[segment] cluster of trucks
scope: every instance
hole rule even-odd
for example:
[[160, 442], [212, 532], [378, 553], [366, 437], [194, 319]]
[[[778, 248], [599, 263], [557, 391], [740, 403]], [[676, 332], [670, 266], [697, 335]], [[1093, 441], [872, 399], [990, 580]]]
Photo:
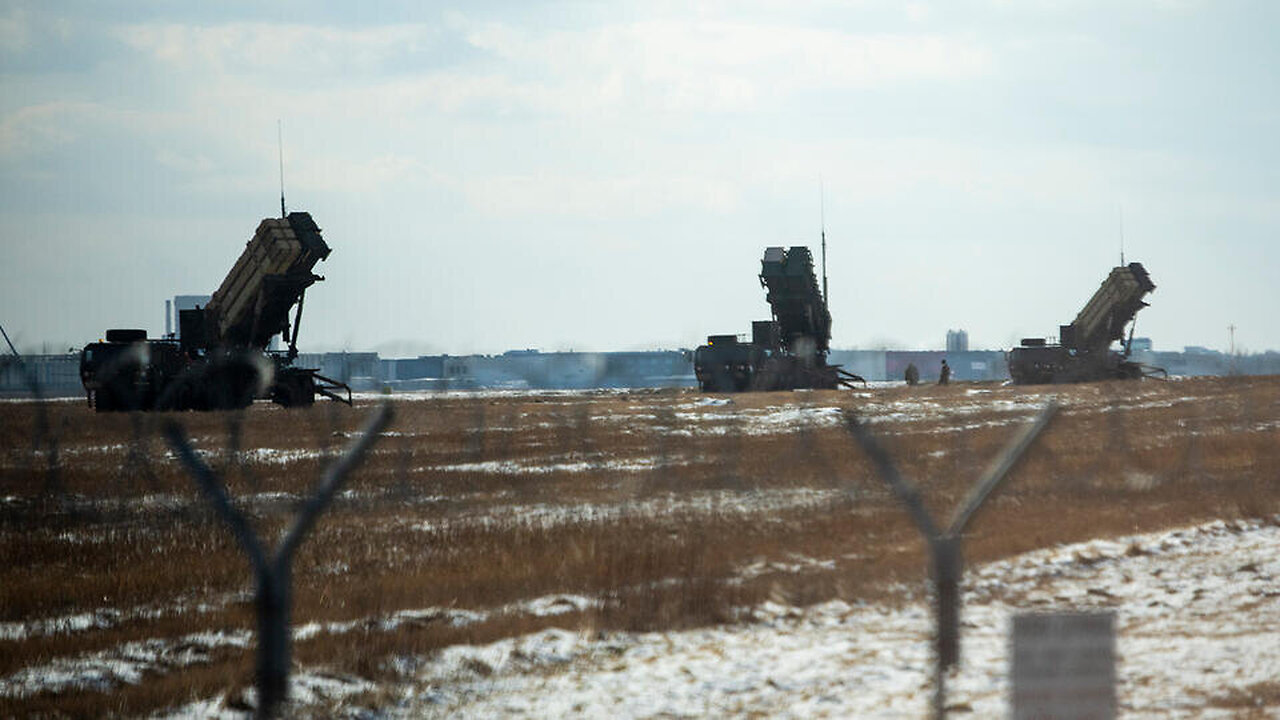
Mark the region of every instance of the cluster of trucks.
[[[313, 269], [332, 252], [307, 212], [294, 212], [262, 220], [237, 261], [205, 306], [178, 311], [178, 335], [149, 339], [143, 329], [110, 329], [101, 341], [87, 345], [81, 353], [80, 375], [89, 403], [98, 411], [235, 409], [246, 407], [256, 399], [268, 399], [287, 407], [312, 405], [318, 396], [351, 404], [351, 388], [312, 369], [294, 366], [305, 291], [322, 278]], [[766, 248], [758, 277], [771, 311], [770, 319], [753, 322], [749, 343], [732, 334], [712, 335], [693, 352], [695, 377], [704, 393], [836, 388], [865, 380], [827, 362], [831, 332], [831, 317], [824, 288], [819, 286], [808, 246]], [[1164, 372], [1129, 360], [1133, 319], [1155, 287], [1144, 267], [1136, 262], [1114, 268], [1072, 324], [1060, 326], [1058, 343], [1030, 337], [1006, 354], [1011, 380], [1021, 384], [1077, 382], [1115, 378], [1138, 378]], [[286, 351], [268, 349], [276, 335], [286, 343]], [[1123, 341], [1123, 352], [1111, 350], [1114, 341]]]
[[[712, 335], [694, 352], [694, 368], [700, 389], [705, 392], [733, 392], [802, 389], [831, 389], [863, 379], [826, 362], [829, 349], [831, 318], [824, 292], [819, 289], [809, 248], [800, 246], [791, 248], [771, 247], [765, 250], [759, 278], [772, 312], [772, 319], [753, 322], [750, 342], [740, 341], [737, 335]], [[1043, 338], [1026, 338], [1005, 357], [1014, 384], [1047, 384], [1135, 378], [1166, 374], [1163, 370], [1129, 360], [1133, 323], [1137, 312], [1148, 305], [1142, 299], [1156, 288], [1144, 267], [1136, 262], [1114, 268], [1072, 323], [1060, 326], [1058, 342], [1052, 344]], [[1111, 350], [1114, 341], [1122, 341], [1122, 352]]]

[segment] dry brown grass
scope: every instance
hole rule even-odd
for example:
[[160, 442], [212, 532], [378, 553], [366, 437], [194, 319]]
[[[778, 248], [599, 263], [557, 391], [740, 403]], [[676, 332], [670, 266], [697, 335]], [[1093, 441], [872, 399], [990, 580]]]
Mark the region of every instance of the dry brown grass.
[[1274, 712], [1280, 705], [1280, 681], [1265, 681], [1242, 688], [1227, 689], [1208, 700], [1208, 706], [1228, 710], [1234, 710], [1233, 717], [1244, 718], [1259, 718], [1274, 717]]
[[[894, 601], [925, 572], [920, 540], [840, 425], [788, 426], [773, 434], [751, 434], [748, 416], [778, 406], [838, 407], [874, 419], [908, 406], [922, 411], [910, 419], [874, 421], [873, 428], [938, 515], [946, 516], [1048, 390], [1061, 395], [1065, 410], [973, 525], [965, 550], [969, 563], [991, 560], [1048, 545], [1222, 518], [1267, 516], [1280, 511], [1280, 378], [1232, 378], [1027, 389], [982, 385], [736, 396], [728, 406], [693, 405], [702, 396], [682, 391], [441, 398], [396, 404], [395, 424], [303, 546], [295, 567], [294, 623], [368, 621], [345, 633], [321, 633], [296, 645], [296, 661], [374, 679], [389, 678], [389, 657], [426, 654], [450, 644], [487, 642], [548, 627], [649, 630], [723, 622], [766, 598], [803, 605], [832, 598]], [[248, 564], [159, 440], [162, 416], [97, 415], [76, 404], [48, 405], [50, 434], [37, 437], [33, 405], [8, 403], [0, 417], [0, 590], [0, 622], [28, 622], [109, 607], [127, 615], [111, 628], [0, 640], [0, 676], [131, 641], [253, 626]], [[179, 418], [267, 537], [276, 537], [321, 472], [324, 456], [266, 463], [254, 453], [262, 447], [338, 453], [368, 412], [331, 405], [288, 411], [260, 404], [243, 413], [182, 414]], [[234, 690], [251, 681], [252, 652], [221, 647], [210, 662], [150, 675], [139, 686], [0, 699], [0, 716], [139, 714]], [[426, 618], [381, 631], [375, 622], [402, 610], [448, 608], [489, 611], [487, 619], [461, 628]], [[600, 606], [543, 618], [506, 605], [559, 594], [595, 598]], [[554, 473], [445, 467], [494, 462], [566, 466]], [[807, 502], [761, 507], [762, 497], [803, 497]], [[656, 463], [619, 470], [611, 461]], [[721, 435], [688, 432], [723, 425]], [[582, 514], [586, 507], [607, 509], [607, 515]]]

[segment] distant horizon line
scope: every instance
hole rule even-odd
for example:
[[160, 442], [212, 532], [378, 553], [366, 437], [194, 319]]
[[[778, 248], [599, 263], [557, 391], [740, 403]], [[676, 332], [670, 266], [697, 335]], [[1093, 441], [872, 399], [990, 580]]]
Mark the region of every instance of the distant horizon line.
[[[557, 354], [596, 354], [662, 352], [691, 352], [697, 347], [664, 347], [657, 346], [638, 349], [579, 350], [573, 348], [549, 350], [538, 348], [510, 348], [498, 351], [446, 352], [432, 352], [412, 354], [404, 354], [374, 349], [337, 348], [299, 349], [300, 355], [335, 354], [376, 354], [391, 359], [406, 359], [424, 357], [497, 357], [507, 355], [534, 354], [548, 355]], [[832, 347], [830, 353], [852, 352], [969, 353], [1007, 352], [1010, 348], [972, 348], [962, 351], [950, 351], [943, 348], [917, 348], [896, 346], [862, 347], [856, 346]], [[45, 347], [37, 351], [28, 344], [19, 347], [19, 354], [24, 357], [71, 355], [79, 353], [83, 348], [70, 347], [65, 351], [52, 350], [62, 343], [43, 343]], [[1185, 345], [1175, 349], [1151, 349], [1138, 352], [1212, 354], [1233, 357], [1232, 351], [1197, 345]], [[1278, 353], [1280, 350], [1270, 348], [1262, 350], [1238, 350], [1233, 356], [1246, 357]], [[148, 338], [157, 341], [164, 337]]]

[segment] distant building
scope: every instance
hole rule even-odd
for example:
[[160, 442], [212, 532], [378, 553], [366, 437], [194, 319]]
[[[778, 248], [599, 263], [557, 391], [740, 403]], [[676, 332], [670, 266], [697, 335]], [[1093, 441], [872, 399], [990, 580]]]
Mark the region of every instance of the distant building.
[[948, 330], [946, 340], [946, 352], [953, 353], [968, 352], [969, 348], [969, 340], [967, 331], [961, 329], [959, 330]]
[[[341, 352], [299, 354], [297, 366], [318, 369], [320, 374], [348, 383], [358, 391], [381, 390], [405, 391], [495, 388], [524, 389], [655, 388], [696, 387], [690, 350], [655, 350], [651, 351], [590, 353], [517, 351], [500, 355], [424, 356], [383, 360], [375, 353]], [[923, 382], [935, 382], [944, 357], [952, 369], [952, 381], [999, 381], [1009, 378], [1003, 351], [962, 351], [832, 350], [827, 361], [840, 365], [870, 381], [902, 381], [907, 365], [915, 364]], [[82, 395], [78, 353], [63, 355], [29, 355], [19, 362], [0, 356], [0, 397], [30, 397], [38, 391], [46, 397]], [[1203, 347], [1189, 347], [1186, 352], [1157, 352], [1139, 349], [1136, 337], [1133, 360], [1166, 369], [1172, 376], [1280, 374], [1280, 352], [1232, 356]]]
[[79, 372], [79, 353], [53, 355], [29, 355], [19, 358], [7, 355], [0, 358], [0, 397], [32, 397], [38, 394], [45, 397], [71, 397], [84, 393]]
[[[495, 355], [442, 356], [438, 387], [461, 388], [560, 389], [647, 387], [687, 387], [695, 384], [690, 354], [684, 351], [663, 350], [627, 352], [542, 352], [534, 350], [517, 350]], [[403, 373], [398, 377], [407, 379]]]
[[349, 384], [353, 389], [366, 390], [378, 388], [382, 380], [380, 373], [382, 365], [376, 352], [330, 352], [326, 353], [300, 353], [294, 364], [299, 367], [314, 368], [322, 375]]

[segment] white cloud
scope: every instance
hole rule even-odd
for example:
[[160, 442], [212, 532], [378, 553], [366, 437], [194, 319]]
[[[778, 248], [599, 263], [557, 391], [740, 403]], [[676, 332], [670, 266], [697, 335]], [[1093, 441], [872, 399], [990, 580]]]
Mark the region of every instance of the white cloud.
[[218, 165], [207, 155], [203, 153], [182, 153], [167, 148], [159, 151], [156, 156], [156, 161], [159, 165], [194, 176], [208, 176]]
[[176, 69], [273, 77], [280, 84], [308, 83], [317, 76], [340, 72], [380, 70], [398, 54], [428, 46], [439, 39], [439, 28], [418, 24], [391, 25], [368, 29], [345, 29], [301, 24], [231, 23], [204, 26], [198, 25], [144, 23], [121, 25], [115, 29], [116, 37], [130, 47], [148, 54], [161, 63]]
[[[692, 22], [648, 21], [539, 33], [497, 23], [474, 23], [454, 14], [445, 26], [414, 25], [361, 29], [241, 23], [215, 25], [139, 24], [116, 28], [116, 37], [153, 58], [161, 71], [184, 80], [184, 104], [138, 119], [140, 127], [184, 128], [193, 135], [218, 139], [219, 146], [249, 148], [262, 155], [276, 118], [346, 139], [323, 159], [303, 156], [289, 171], [302, 179], [290, 185], [321, 189], [371, 192], [427, 174], [461, 192], [474, 206], [506, 214], [649, 215], [671, 206], [728, 212], [741, 202], [743, 179], [724, 177], [731, 169], [756, 176], [790, 162], [794, 143], [778, 142], [746, 168], [728, 152], [707, 172], [691, 172], [681, 165], [697, 163], [664, 147], [663, 130], [635, 117], [671, 117], [680, 130], [697, 126], [699, 113], [748, 112], [786, 105], [792, 93], [863, 88], [890, 83], [972, 76], [989, 70], [990, 54], [971, 42], [933, 35], [856, 34], [833, 30], [706, 20]], [[583, 128], [584, 140], [625, 133], [640, 163], [603, 174], [571, 161], [551, 172], [516, 167], [495, 171], [492, 147], [468, 146], [485, 122], [502, 123], [502, 143], [516, 147], [537, 130], [502, 117], [537, 115], [554, 124], [593, 116], [603, 120]], [[371, 70], [394, 61], [403, 48], [441, 42], [444, 33], [455, 33], [478, 53], [466, 62], [375, 74], [364, 82], [343, 82], [348, 69]], [[443, 170], [423, 158], [422, 134], [438, 129], [459, 113], [477, 117], [466, 123], [459, 151], [479, 159], [483, 167]], [[207, 149], [161, 151], [159, 162], [214, 178]], [[366, 155], [360, 137], [387, 140], [395, 148]], [[242, 185], [254, 182], [222, 173], [220, 180]], [[804, 156], [806, 178], [813, 173], [812, 157]], [[309, 82], [336, 73], [335, 81]], [[715, 150], [690, 148], [694, 156]]]
[[561, 172], [533, 175], [503, 175], [461, 179], [462, 189], [470, 204], [488, 213], [501, 215], [559, 216], [580, 218], [625, 219], [688, 207], [710, 212], [730, 212], [740, 203], [739, 186], [722, 178], [687, 176], [683, 177], [654, 174], [604, 178], [583, 174], [570, 174]]
[[24, 10], [17, 8], [12, 8], [6, 16], [0, 18], [0, 50], [11, 53], [17, 53], [25, 51], [30, 47], [32, 34], [28, 15]]
[[[306, 86], [316, 76], [332, 76], [331, 86], [343, 87], [342, 76], [389, 69], [393, 74], [374, 81], [374, 88], [410, 89], [443, 111], [455, 112], [477, 103], [491, 103], [499, 108], [568, 113], [614, 109], [670, 112], [743, 110], [794, 92], [875, 87], [889, 83], [970, 77], [987, 72], [993, 58], [984, 47], [960, 38], [923, 34], [859, 34], [835, 30], [704, 20], [691, 22], [651, 21], [539, 33], [500, 23], [470, 23], [456, 15], [448, 26], [400, 25], [351, 30], [317, 26], [234, 23], [218, 25], [138, 24], [119, 27], [115, 34], [129, 46], [148, 54], [162, 65], [185, 72], [248, 76], [267, 86]], [[447, 32], [457, 32], [488, 57], [465, 69], [391, 67], [408, 51], [442, 43]]]
[[297, 188], [305, 188], [306, 192], [319, 191], [342, 193], [381, 193], [393, 189], [398, 195], [407, 189], [447, 183], [437, 173], [415, 158], [404, 155], [387, 153], [374, 156], [348, 159], [332, 155], [306, 154], [299, 157], [296, 163], [286, 166], [286, 185]]
[[655, 21], [537, 34], [501, 24], [484, 24], [467, 32], [468, 42], [501, 58], [537, 91], [541, 109], [577, 110], [585, 105], [602, 107], [643, 105], [658, 111], [738, 111], [800, 91], [866, 88], [899, 82], [970, 77], [987, 72], [993, 59], [985, 48], [964, 40], [939, 35], [859, 34], [816, 28], [759, 25], [707, 20], [692, 22]]
[[0, 155], [7, 156], [38, 152], [74, 141], [83, 131], [85, 126], [112, 114], [109, 109], [97, 103], [73, 101], [58, 101], [22, 107], [5, 115], [0, 121]]
[[[1049, 252], [1065, 288], [1093, 285], [1096, 262], [1111, 263], [1115, 206], [1123, 202], [1135, 256], [1145, 239], [1162, 293], [1149, 323], [1191, 282], [1173, 276], [1157, 247], [1186, 254], [1186, 266], [1222, 264], [1203, 237], [1212, 232], [1238, 258], [1249, 244], [1270, 249], [1277, 203], [1267, 193], [1272, 75], [1261, 40], [1239, 64], [1227, 64], [1244, 28], [1197, 46], [1179, 41], [1220, 14], [1168, 19], [1168, 31], [1130, 32], [1101, 4], [1058, 8], [877, 2], [792, 4], [771, 0], [686, 4], [662, 1], [640, 8], [591, 7], [574, 17], [533, 9], [511, 14], [470, 7], [437, 23], [354, 27], [258, 22], [100, 22], [89, 14], [28, 7], [0, 17], [0, 41], [17, 61], [1, 81], [0, 152], [10, 193], [9, 234], [42, 232], [25, 205], [50, 213], [106, 207], [121, 215], [205, 211], [225, 222], [207, 234], [239, 243], [244, 217], [272, 207], [276, 180], [276, 121], [284, 120], [286, 189], [291, 206], [311, 208], [343, 249], [332, 272], [343, 281], [317, 294], [312, 333], [336, 343], [341, 327], [375, 340], [417, 332], [370, 309], [414, 303], [425, 306], [417, 322], [444, 350], [558, 341], [606, 347], [674, 332], [671, 318], [689, 318], [686, 302], [663, 297], [636, 309], [626, 331], [604, 311], [590, 321], [592, 338], [567, 338], [557, 318], [576, 295], [613, 293], [625, 281], [669, 276], [679, 265], [720, 267], [722, 253], [742, 254], [745, 271], [705, 279], [707, 296], [725, 299], [715, 317], [686, 321], [689, 338], [733, 323], [757, 297], [751, 278], [758, 245], [797, 241], [817, 225], [819, 174], [826, 178], [826, 213], [835, 254], [854, 256], [835, 296], [841, 332], [884, 336], [885, 321], [861, 305], [898, 296], [925, 276], [936, 277], [977, 338], [1050, 322], [1079, 302], [1074, 296], [1010, 309], [983, 278], [1035, 276]], [[450, 270], [422, 283], [420, 237], [449, 238], [447, 245], [482, 254], [522, 303], [487, 297], [464, 272]], [[529, 283], [520, 253], [534, 247], [547, 263], [586, 262], [576, 244], [590, 234], [595, 264], [626, 264], [617, 277], [548, 286]], [[942, 339], [932, 289], [918, 307], [895, 309], [894, 337]], [[167, 242], [160, 229], [148, 236], [107, 217], [101, 232], [146, 244]], [[680, 250], [678, 264], [627, 252], [652, 242]], [[473, 301], [484, 330], [448, 311], [456, 297]], [[204, 278], [156, 283], [207, 285], [220, 273], [218, 259]], [[1200, 112], [1186, 98], [1227, 98]], [[1259, 297], [1274, 298], [1274, 288], [1256, 279]], [[1117, 11], [1130, 20], [1146, 12], [1126, 5]], [[451, 300], [422, 302], [429, 292]]]

